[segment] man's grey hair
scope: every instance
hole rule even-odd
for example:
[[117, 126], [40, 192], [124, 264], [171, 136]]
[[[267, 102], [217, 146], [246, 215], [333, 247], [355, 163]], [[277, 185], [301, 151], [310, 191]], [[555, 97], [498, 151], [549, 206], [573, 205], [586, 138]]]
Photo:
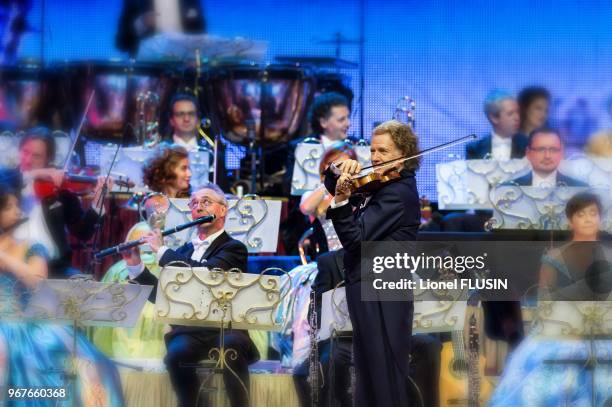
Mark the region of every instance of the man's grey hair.
[[485, 99], [484, 104], [484, 112], [488, 120], [490, 116], [498, 116], [501, 111], [501, 102], [509, 99], [514, 100], [515, 96], [510, 92], [506, 90], [502, 89], [494, 89], [488, 93]]
[[213, 183], [207, 183], [203, 185], [202, 185], [193, 192], [197, 192], [206, 189], [211, 190], [216, 194], [218, 198], [220, 203], [225, 206], [228, 207], [228, 202], [226, 198], [225, 194], [221, 188], [217, 185]]

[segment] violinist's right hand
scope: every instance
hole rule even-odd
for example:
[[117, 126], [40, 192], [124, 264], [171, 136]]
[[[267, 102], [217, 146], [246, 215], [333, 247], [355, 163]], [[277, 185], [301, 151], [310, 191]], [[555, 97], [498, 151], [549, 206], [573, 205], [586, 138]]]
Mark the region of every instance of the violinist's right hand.
[[357, 161], [356, 160], [348, 159], [337, 165], [338, 169], [342, 172], [342, 174], [350, 175], [354, 175], [358, 174], [361, 170], [362, 168], [361, 164]]

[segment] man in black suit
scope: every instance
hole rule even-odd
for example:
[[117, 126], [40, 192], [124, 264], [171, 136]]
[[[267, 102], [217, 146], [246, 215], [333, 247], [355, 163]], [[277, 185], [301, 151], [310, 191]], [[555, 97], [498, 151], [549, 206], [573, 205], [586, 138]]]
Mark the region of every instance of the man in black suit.
[[529, 136], [526, 154], [527, 159], [531, 164], [533, 170], [522, 176], [507, 182], [506, 184], [525, 186], [548, 187], [562, 186], [571, 187], [587, 187], [588, 184], [565, 175], [558, 171], [558, 168], [564, 155], [564, 146], [558, 131], [550, 128], [535, 129]]
[[519, 106], [513, 95], [508, 92], [501, 90], [494, 90], [487, 95], [484, 104], [484, 112], [492, 127], [492, 133], [481, 139], [470, 143], [466, 147], [466, 159], [483, 159], [487, 156], [500, 161], [504, 161], [513, 158], [520, 158], [524, 157], [527, 140], [526, 136], [517, 133], [520, 125]]
[[207, 30], [200, 0], [124, 0], [123, 6], [120, 17], [116, 37], [117, 48], [128, 53], [134, 57], [137, 53], [141, 40], [157, 33], [164, 32], [203, 33]]
[[91, 239], [101, 218], [102, 210], [100, 196], [102, 192], [103, 178], [100, 178], [95, 188], [92, 208], [84, 210], [78, 196], [66, 190], [59, 189], [57, 192], [41, 198], [37, 196], [34, 185], [37, 178], [49, 181], [53, 187], [59, 187], [64, 180], [65, 172], [51, 167], [51, 163], [55, 160], [56, 142], [47, 128], [39, 127], [26, 131], [19, 143], [19, 167], [14, 172], [15, 185], [22, 189], [22, 208], [29, 221], [18, 228], [15, 234], [21, 238], [40, 243], [46, 248], [50, 256], [49, 265], [49, 277], [54, 278], [65, 278], [78, 272], [72, 268], [72, 251], [68, 238], [68, 234], [84, 242]]
[[[352, 194], [349, 178], [360, 171], [361, 167], [357, 161], [347, 160], [338, 167], [342, 173], [335, 183], [326, 178], [326, 188], [335, 195], [326, 216], [331, 220], [345, 250], [344, 262], [346, 273], [346, 294], [353, 330], [353, 346], [356, 377], [355, 406], [410, 406], [409, 366], [411, 342], [413, 305], [412, 301], [361, 301], [360, 273], [361, 251], [361, 241], [415, 241], [420, 223], [420, 206], [414, 171], [418, 168], [419, 159], [415, 159], [396, 165], [401, 177], [386, 184], [362, 203], [354, 214], [349, 198]], [[389, 121], [375, 127], [371, 141], [371, 157], [374, 165], [396, 158], [413, 155], [419, 150], [416, 136], [408, 125], [395, 121]]]
[[[240, 242], [232, 238], [225, 232], [224, 227], [228, 206], [226, 198], [220, 188], [211, 183], [192, 194], [189, 205], [193, 219], [211, 215], [216, 217], [212, 223], [199, 225], [198, 236], [188, 243], [175, 250], [164, 246], [160, 230], [149, 233], [145, 238], [158, 259], [158, 264], [162, 267], [172, 262], [180, 261], [195, 267], [219, 268], [225, 270], [238, 269], [246, 273], [248, 255], [246, 247]], [[200, 383], [197, 376], [195, 363], [207, 358], [210, 349], [219, 346], [219, 329], [181, 326], [173, 326], [171, 332], [165, 335], [167, 354], [164, 360], [170, 375], [172, 383], [182, 407], [194, 407], [198, 398]], [[237, 355], [236, 361], [229, 357], [228, 364], [249, 390], [249, 378], [248, 365], [259, 359], [258, 352], [246, 331], [234, 330], [225, 334], [225, 347], [236, 350]], [[155, 302], [158, 279], [142, 264], [139, 249], [135, 249], [123, 253], [131, 279], [141, 284], [155, 286], [148, 301]], [[248, 397], [242, 385], [230, 371], [225, 369], [224, 380], [232, 407], [248, 406]]]
[[[319, 394], [320, 405], [349, 407], [353, 405], [353, 398], [350, 390], [351, 386], [352, 348], [353, 343], [352, 336], [344, 336], [335, 340], [333, 347], [329, 339], [318, 343], [319, 358], [322, 369], [322, 387]], [[410, 375], [418, 387], [426, 406], [437, 407], [439, 402], [440, 351], [443, 345], [433, 336], [420, 334], [412, 336], [411, 344]], [[318, 319], [316, 325], [321, 326], [321, 306], [323, 293], [336, 288], [345, 278], [344, 255], [346, 251], [342, 250], [324, 253], [317, 257], [317, 273], [311, 289], [315, 292]], [[293, 376], [301, 406], [306, 407], [311, 405], [311, 390], [308, 380], [310, 360], [308, 359], [294, 370]]]

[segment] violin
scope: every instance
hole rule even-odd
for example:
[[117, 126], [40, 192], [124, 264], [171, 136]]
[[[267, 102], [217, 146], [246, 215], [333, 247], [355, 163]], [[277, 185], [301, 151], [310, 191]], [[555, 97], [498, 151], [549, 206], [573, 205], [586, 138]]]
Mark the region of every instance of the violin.
[[[93, 176], [70, 174], [65, 174], [64, 178], [61, 185], [57, 187], [52, 179], [44, 177], [39, 177], [34, 180], [34, 191], [37, 198], [42, 199], [54, 197], [61, 191], [67, 191], [79, 196], [84, 196], [93, 193], [98, 182], [98, 178]], [[113, 183], [121, 187], [129, 189], [134, 187], [135, 185], [131, 180], [118, 179], [113, 181]]]
[[[421, 151], [417, 154], [410, 156], [404, 156], [374, 165], [362, 168], [360, 172], [352, 176], [350, 180], [350, 188], [352, 194], [371, 195], [389, 183], [400, 179], [402, 176], [397, 166], [409, 160], [413, 159], [463, 143], [477, 138], [476, 134], [471, 134], [452, 141], [435, 146]], [[341, 170], [336, 166], [340, 163], [331, 163], [324, 172], [324, 184], [326, 189], [334, 195], [337, 181], [341, 174]], [[385, 171], [380, 171], [386, 168], [389, 168]]]
[[385, 185], [402, 177], [400, 173], [397, 169], [392, 169], [383, 173], [379, 172], [371, 172], [365, 175], [358, 176], [350, 180], [351, 184], [351, 190], [353, 194], [363, 194], [368, 195], [376, 192]]

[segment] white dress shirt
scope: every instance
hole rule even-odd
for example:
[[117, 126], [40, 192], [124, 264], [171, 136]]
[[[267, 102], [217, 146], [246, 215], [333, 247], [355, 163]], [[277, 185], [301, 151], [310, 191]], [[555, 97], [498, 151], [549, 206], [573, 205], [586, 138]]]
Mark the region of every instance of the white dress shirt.
[[492, 143], [491, 152], [492, 158], [498, 161], [505, 161], [510, 160], [511, 156], [512, 144], [512, 137], [502, 137], [492, 131]]
[[324, 148], [324, 150], [326, 150], [332, 145], [336, 142], [342, 140], [333, 140], [328, 137], [324, 134], [321, 134], [320, 139], [322, 144]]
[[179, 135], [174, 134], [173, 137], [173, 142], [177, 145], [183, 147], [189, 151], [191, 151], [198, 150], [199, 146], [197, 141], [197, 137], [195, 136], [191, 138], [186, 141], [181, 137], [177, 136]]
[[220, 229], [220, 230], [209, 236], [203, 240], [198, 236], [192, 239], [191, 243], [192, 243], [194, 247], [194, 251], [191, 257], [192, 260], [200, 262], [206, 251], [210, 246], [224, 231], [224, 229]]
[[[191, 260], [200, 262], [206, 251], [210, 246], [225, 230], [221, 229], [203, 240], [197, 236], [190, 241], [194, 245], [194, 250], [191, 256]], [[131, 266], [127, 266], [129, 276], [132, 280], [138, 277], [145, 269], [144, 263], [141, 262], [137, 265]], [[155, 255], [158, 263], [165, 253], [170, 248], [166, 246], [161, 246]]]
[[45, 221], [42, 206], [39, 202], [35, 202], [28, 213], [28, 221], [19, 226], [15, 231], [14, 235], [17, 239], [39, 244], [43, 246], [46, 250], [50, 260], [55, 260], [59, 258], [59, 249], [52, 236]]
[[[335, 198], [330, 202], [330, 206], [332, 209], [343, 206], [349, 203], [349, 199], [346, 199], [340, 202], [336, 203], [336, 199]], [[373, 196], [367, 196], [361, 205], [359, 209], [365, 208], [364, 207], [368, 204], [372, 197]]]
[[555, 187], [557, 178], [557, 170], [548, 175], [543, 177], [539, 175], [535, 172], [532, 172], [532, 186], [537, 187]]

